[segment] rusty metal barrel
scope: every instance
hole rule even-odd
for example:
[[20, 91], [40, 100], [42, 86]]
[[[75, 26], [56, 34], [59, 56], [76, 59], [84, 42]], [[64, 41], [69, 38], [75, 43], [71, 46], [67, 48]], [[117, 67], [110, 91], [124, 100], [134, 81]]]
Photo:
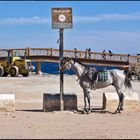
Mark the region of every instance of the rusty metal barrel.
[[[53, 111], [60, 111], [60, 94], [54, 94], [48, 93], [44, 93], [43, 98], [43, 110], [44, 112]], [[77, 110], [77, 96], [74, 94], [64, 94], [63, 96], [64, 106], [64, 110]]]

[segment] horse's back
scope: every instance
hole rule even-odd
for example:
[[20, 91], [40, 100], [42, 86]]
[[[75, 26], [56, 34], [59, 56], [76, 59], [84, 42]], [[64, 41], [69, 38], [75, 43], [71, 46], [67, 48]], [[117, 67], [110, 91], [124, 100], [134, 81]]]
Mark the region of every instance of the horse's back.
[[111, 69], [106, 71], [112, 72], [115, 72], [124, 73], [124, 70], [114, 69]]
[[125, 78], [124, 70], [114, 69], [110, 69], [112, 70], [108, 70], [111, 75], [116, 76], [123, 78]]

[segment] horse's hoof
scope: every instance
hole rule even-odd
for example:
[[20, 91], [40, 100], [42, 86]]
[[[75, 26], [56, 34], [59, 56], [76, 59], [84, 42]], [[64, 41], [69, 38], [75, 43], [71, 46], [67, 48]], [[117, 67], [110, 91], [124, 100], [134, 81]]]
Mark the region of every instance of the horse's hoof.
[[90, 114], [91, 112], [91, 110], [89, 110], [88, 109], [87, 114]]
[[117, 109], [116, 111], [111, 114], [114, 114], [121, 113], [121, 111]]
[[85, 110], [84, 109], [83, 114], [86, 114], [88, 112]]
[[121, 110], [118, 110], [118, 113], [121, 113]]
[[124, 110], [124, 108], [120, 108], [120, 110]]

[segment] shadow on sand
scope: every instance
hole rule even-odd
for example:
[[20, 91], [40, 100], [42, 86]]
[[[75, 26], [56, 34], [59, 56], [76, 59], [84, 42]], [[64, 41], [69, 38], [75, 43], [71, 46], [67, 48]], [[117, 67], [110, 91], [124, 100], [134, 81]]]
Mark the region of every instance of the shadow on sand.
[[89, 112], [90, 111], [85, 111], [82, 109], [81, 109], [74, 111], [73, 112], [77, 114], [86, 114], [97, 113], [104, 114], [108, 113], [109, 114], [116, 114], [116, 112], [111, 112], [101, 108], [91, 108], [93, 109]]
[[32, 112], [43, 112], [43, 109], [20, 109], [22, 110], [17, 110], [15, 111], [19, 111]]
[[[116, 114], [116, 112], [112, 112], [105, 110], [101, 108], [91, 108], [93, 109], [89, 112], [90, 111], [84, 111], [83, 109], [73, 110], [64, 110], [67, 111], [71, 111], [76, 114], [88, 114], [95, 113], [106, 114], [107, 113], [112, 114]], [[32, 112], [44, 112], [43, 109], [20, 109], [22, 110], [17, 110], [15, 111], [19, 111]], [[51, 111], [44, 111], [47, 112], [54, 112], [55, 110]], [[58, 111], [58, 110], [57, 109], [57, 111]]]

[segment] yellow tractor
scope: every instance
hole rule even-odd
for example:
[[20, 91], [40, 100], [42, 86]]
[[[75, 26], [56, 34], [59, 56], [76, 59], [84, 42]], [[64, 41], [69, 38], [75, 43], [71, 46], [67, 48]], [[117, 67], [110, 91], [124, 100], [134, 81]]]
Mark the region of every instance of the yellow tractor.
[[36, 68], [32, 65], [31, 60], [27, 60], [26, 58], [21, 58], [18, 53], [17, 51], [11, 50], [6, 51], [8, 52], [8, 56], [6, 60], [2, 61], [0, 61], [0, 76], [8, 76], [9, 74], [13, 77], [15, 77], [19, 75], [19, 74], [26, 77], [30, 75], [28, 74]]

